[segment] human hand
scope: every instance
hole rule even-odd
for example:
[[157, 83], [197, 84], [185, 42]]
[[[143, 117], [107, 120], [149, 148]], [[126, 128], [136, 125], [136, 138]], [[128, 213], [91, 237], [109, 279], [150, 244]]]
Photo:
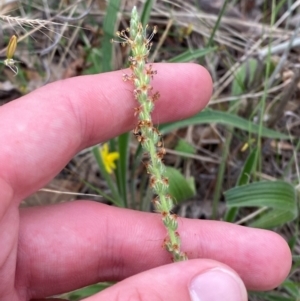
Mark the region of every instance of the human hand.
[[[79, 150], [109, 139], [133, 128], [135, 124], [133, 109], [136, 105], [132, 95], [130, 84], [122, 82], [120, 71], [104, 74], [74, 78], [50, 84], [0, 108], [1, 147], [0, 160], [1, 164], [0, 177], [0, 301], [22, 301], [42, 298], [72, 290], [101, 281], [122, 281], [87, 300], [92, 301], [109, 300], [203, 300], [246, 300], [245, 286], [252, 290], [266, 290], [274, 288], [284, 280], [289, 271], [291, 263], [291, 252], [284, 240], [273, 232], [248, 228], [222, 222], [179, 219], [179, 226], [183, 250], [188, 253], [189, 261], [170, 264], [170, 255], [160, 247], [166, 232], [158, 215], [117, 208], [89, 201], [81, 201], [19, 210], [18, 206], [23, 199], [42, 187], [54, 177]], [[212, 87], [210, 77], [202, 67], [191, 64], [154, 64], [158, 72], [153, 82], [154, 90], [160, 91], [161, 97], [157, 103], [153, 118], [160, 123], [182, 119], [194, 114], [205, 106], [210, 96]], [[196, 292], [203, 295], [197, 299]], [[194, 294], [194, 299], [189, 296]]]

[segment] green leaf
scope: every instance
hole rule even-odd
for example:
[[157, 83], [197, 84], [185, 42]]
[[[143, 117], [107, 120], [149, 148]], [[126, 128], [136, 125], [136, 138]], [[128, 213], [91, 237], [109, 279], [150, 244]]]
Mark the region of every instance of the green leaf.
[[[258, 150], [257, 148], [256, 148], [252, 150], [247, 159], [239, 176], [236, 186], [240, 186], [248, 184], [251, 178], [251, 176], [252, 172], [256, 165]], [[228, 222], [233, 222], [235, 219], [238, 212], [238, 208], [236, 207], [232, 207], [226, 212], [224, 220]]]
[[108, 195], [102, 190], [97, 187], [96, 187], [87, 181], [86, 180], [82, 180], [83, 183], [92, 190], [100, 195], [107, 200], [112, 201], [110, 202], [114, 203], [114, 199], [109, 195]]
[[120, 195], [124, 201], [125, 207], [127, 207], [127, 173], [129, 169], [128, 167], [129, 159], [129, 147], [130, 133], [124, 133], [118, 137], [118, 146], [117, 146], [119, 154], [119, 160], [117, 160], [117, 165], [116, 174], [118, 187]]
[[274, 209], [270, 211], [262, 214], [258, 219], [251, 223], [249, 225], [253, 227], [271, 229], [278, 226], [281, 226], [295, 219], [295, 215], [292, 211], [280, 209]]
[[[135, 180], [138, 168], [139, 168], [143, 158], [143, 149], [141, 144], [139, 143], [137, 148], [134, 154], [132, 163], [131, 163], [129, 171], [129, 179], [130, 199], [130, 208], [132, 208], [136, 209], [137, 204], [140, 204], [141, 208], [143, 205], [144, 198], [142, 198], [138, 199], [138, 196], [141, 196], [143, 192], [141, 187], [138, 189], [140, 193], [138, 193], [136, 184], [136, 180]], [[142, 180], [141, 183], [143, 182]]]
[[253, 85], [253, 83], [257, 76], [258, 65], [258, 61], [254, 58], [250, 58], [241, 65], [237, 71], [235, 75], [235, 77], [232, 83], [232, 95], [239, 95], [244, 93], [247, 89]]
[[93, 295], [113, 285], [113, 283], [105, 282], [101, 283], [95, 284], [76, 290], [71, 292], [60, 296], [61, 298], [65, 298], [72, 301], [78, 301]]
[[192, 145], [183, 139], [179, 139], [179, 140], [175, 148], [175, 150], [183, 153], [190, 154], [195, 154], [196, 152], [196, 151], [193, 145]]
[[210, 53], [215, 52], [217, 49], [217, 47], [210, 47], [212, 48], [207, 48], [195, 50], [196, 51], [188, 50], [179, 55], [174, 57], [167, 61], [170, 62], [174, 63], [177, 62], [189, 62], [200, 58], [205, 56]]
[[[159, 127], [162, 134], [168, 133], [176, 129], [184, 127], [191, 125], [209, 123], [215, 123], [222, 124], [235, 127], [246, 131], [250, 133], [257, 134], [259, 133], [259, 125], [233, 114], [216, 110], [208, 109], [208, 108], [190, 118], [176, 122], [165, 124]], [[290, 139], [289, 136], [273, 130], [263, 127], [262, 129], [261, 136], [264, 137], [278, 139]]]
[[[293, 301], [300, 300], [300, 291], [299, 282], [295, 281], [295, 282], [291, 280], [287, 279], [279, 286], [278, 290], [274, 290], [269, 292], [252, 292], [251, 291], [250, 296], [256, 296], [255, 300], [261, 300], [280, 301]], [[283, 289], [285, 293], [283, 295]]]
[[253, 296], [255, 300], [272, 301], [295, 301], [295, 298], [291, 296], [283, 296], [281, 292], [272, 291], [270, 292], [252, 292], [251, 291], [250, 296]]
[[288, 279], [287, 280], [286, 279], [282, 285], [281, 283], [281, 288], [283, 288], [291, 295], [296, 299], [294, 300], [299, 300], [300, 298], [300, 288], [299, 283], [296, 283]]
[[255, 168], [257, 163], [258, 149], [256, 148], [254, 148], [250, 153], [246, 160], [246, 161], [240, 174], [237, 182], [237, 186], [241, 186], [249, 183], [251, 176], [252, 173]]
[[145, 27], [149, 21], [149, 20], [151, 13], [152, 8], [155, 2], [155, 0], [146, 0], [141, 17], [141, 22], [144, 28], [145, 28]]
[[121, 0], [110, 0], [107, 6], [106, 14], [104, 18], [103, 26], [104, 36], [102, 43], [102, 50], [101, 52], [103, 56], [102, 59], [102, 72], [107, 72], [112, 70], [112, 62], [113, 50], [113, 46], [111, 42], [111, 39], [113, 39], [115, 35], [115, 28], [119, 11], [119, 9], [121, 6]]
[[224, 194], [229, 208], [236, 207], [266, 207], [268, 211], [260, 214], [258, 218], [253, 222], [250, 225], [254, 227], [267, 228], [271, 228], [282, 225], [295, 219], [298, 214], [296, 194], [295, 188], [289, 183], [282, 181], [274, 181], [272, 182], [257, 182], [233, 188], [225, 192]]
[[179, 203], [190, 198], [194, 196], [196, 192], [195, 187], [195, 186], [191, 180], [191, 179], [187, 180], [177, 169], [170, 167], [166, 167], [166, 176], [168, 177], [169, 181], [169, 192], [170, 194], [173, 198], [176, 203]]
[[91, 48], [88, 52], [88, 49], [86, 50], [88, 54], [87, 55], [86, 62], [87, 60], [87, 65], [90, 65], [90, 67], [85, 69], [83, 72], [85, 74], [98, 74], [99, 72], [102, 68], [102, 54], [100, 50], [100, 49], [95, 48]]

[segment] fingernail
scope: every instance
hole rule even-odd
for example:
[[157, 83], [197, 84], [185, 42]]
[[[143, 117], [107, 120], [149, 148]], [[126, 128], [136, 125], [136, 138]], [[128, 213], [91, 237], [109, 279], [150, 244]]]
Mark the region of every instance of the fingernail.
[[189, 289], [190, 296], [192, 301], [247, 301], [247, 292], [243, 283], [241, 279], [236, 275], [230, 271], [220, 268], [213, 268], [215, 269], [208, 270], [194, 278], [191, 283]]

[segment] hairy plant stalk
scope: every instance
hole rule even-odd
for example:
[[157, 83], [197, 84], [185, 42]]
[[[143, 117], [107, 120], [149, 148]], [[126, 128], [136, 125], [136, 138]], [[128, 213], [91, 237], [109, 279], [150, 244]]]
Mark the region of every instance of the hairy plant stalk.
[[117, 33], [123, 44], [130, 44], [133, 56], [129, 57], [130, 67], [132, 71], [132, 75], [124, 74], [123, 81], [133, 81], [135, 87], [134, 91], [134, 95], [139, 104], [135, 109], [135, 115], [138, 116], [138, 123], [134, 131], [135, 135], [145, 151], [149, 154], [149, 161], [146, 166], [150, 177], [150, 185], [156, 195], [153, 202], [157, 212], [161, 213], [163, 222], [167, 230], [167, 236], [162, 245], [172, 254], [173, 261], [178, 261], [187, 260], [187, 255], [180, 250], [180, 238], [177, 230], [178, 224], [176, 215], [171, 213], [173, 206], [173, 201], [168, 191], [169, 187], [168, 179], [165, 175], [166, 171], [162, 160], [166, 152], [162, 145], [161, 136], [158, 130], [153, 124], [151, 114], [154, 108], [154, 104], [159, 97], [159, 92], [152, 93], [151, 79], [157, 72], [153, 70], [151, 65], [146, 65], [147, 60], [151, 46], [151, 40], [156, 32], [156, 26], [148, 37], [147, 35], [147, 25], [144, 29], [140, 21], [136, 8], [134, 7], [131, 15], [130, 28]]

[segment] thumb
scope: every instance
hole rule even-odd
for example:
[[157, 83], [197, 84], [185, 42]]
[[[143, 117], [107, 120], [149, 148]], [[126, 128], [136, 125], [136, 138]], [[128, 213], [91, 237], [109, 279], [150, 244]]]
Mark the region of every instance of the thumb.
[[202, 259], [196, 259], [162, 266], [139, 274], [126, 279], [107, 289], [84, 300], [87, 301], [100, 301], [109, 300], [113, 301], [120, 300], [135, 300], [144, 301], [148, 300], [201, 301], [247, 301], [247, 294], [246, 289], [242, 281], [236, 273], [228, 267], [215, 261]]

